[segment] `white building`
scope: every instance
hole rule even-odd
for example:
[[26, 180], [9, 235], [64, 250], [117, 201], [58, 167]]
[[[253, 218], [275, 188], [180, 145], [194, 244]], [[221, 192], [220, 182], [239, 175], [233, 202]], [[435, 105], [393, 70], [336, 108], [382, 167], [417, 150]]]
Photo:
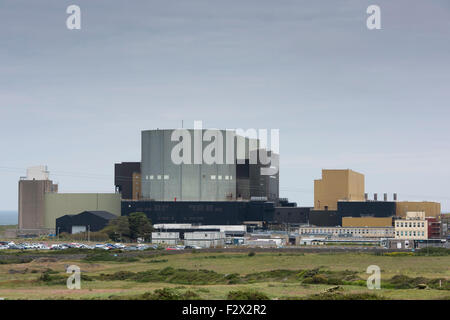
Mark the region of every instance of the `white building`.
[[195, 232], [186, 232], [184, 235], [184, 242], [185, 246], [198, 246], [204, 248], [219, 247], [223, 247], [225, 244], [225, 232], [205, 231], [201, 232], [200, 230]]
[[179, 232], [152, 232], [152, 243], [156, 244], [171, 245], [177, 245], [180, 241], [180, 236]]
[[395, 239], [399, 239], [420, 240], [428, 239], [428, 226], [427, 221], [425, 217], [425, 212], [406, 212], [406, 219], [399, 219], [395, 220]]
[[37, 166], [29, 167], [27, 169], [27, 173], [26, 180], [36, 180], [40, 181], [43, 180], [49, 180], [49, 172], [47, 166], [43, 165], [39, 165], [41, 166]]
[[298, 232], [302, 238], [305, 236], [314, 236], [321, 235], [319, 236], [337, 237], [360, 238], [394, 238], [394, 227], [314, 227], [310, 226], [308, 227], [300, 227]]

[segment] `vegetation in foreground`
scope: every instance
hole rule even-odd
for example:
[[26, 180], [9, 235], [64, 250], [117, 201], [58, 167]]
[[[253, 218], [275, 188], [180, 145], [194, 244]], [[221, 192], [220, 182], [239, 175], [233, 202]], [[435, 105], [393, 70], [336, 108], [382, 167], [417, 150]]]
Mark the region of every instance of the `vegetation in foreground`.
[[[35, 258], [12, 254], [7, 264], [0, 264], [0, 296], [9, 299], [123, 299], [145, 300], [234, 299], [330, 299], [337, 300], [370, 299], [448, 299], [450, 292], [449, 280], [450, 276], [450, 257], [442, 253], [425, 256], [419, 254], [402, 256], [376, 255], [369, 253], [294, 253], [260, 252], [251, 254], [219, 252], [214, 254], [203, 252], [185, 252], [174, 255], [161, 252], [126, 254], [95, 251], [74, 260], [73, 255], [60, 254], [56, 260], [50, 255], [41, 259], [38, 254]], [[82, 273], [82, 290], [68, 290], [65, 285], [69, 274], [65, 273], [65, 268], [72, 264], [80, 266]], [[373, 264], [379, 265], [382, 273], [381, 290], [368, 290], [366, 286], [366, 267]]]

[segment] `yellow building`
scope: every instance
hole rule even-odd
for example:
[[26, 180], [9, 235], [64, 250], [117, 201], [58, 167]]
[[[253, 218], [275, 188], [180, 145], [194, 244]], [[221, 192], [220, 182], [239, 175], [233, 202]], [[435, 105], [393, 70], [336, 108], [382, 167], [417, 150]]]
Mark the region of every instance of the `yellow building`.
[[396, 215], [400, 217], [406, 217], [406, 212], [425, 212], [425, 217], [438, 217], [441, 213], [441, 204], [437, 202], [429, 202], [425, 201], [421, 202], [400, 201], [396, 203]]
[[341, 170], [332, 170], [322, 169], [322, 179], [316, 180], [314, 182], [314, 210], [337, 210], [337, 203], [339, 200], [354, 201], [365, 201], [364, 175], [349, 169]]
[[393, 221], [392, 217], [343, 217], [342, 220], [342, 227], [392, 227], [393, 225]]

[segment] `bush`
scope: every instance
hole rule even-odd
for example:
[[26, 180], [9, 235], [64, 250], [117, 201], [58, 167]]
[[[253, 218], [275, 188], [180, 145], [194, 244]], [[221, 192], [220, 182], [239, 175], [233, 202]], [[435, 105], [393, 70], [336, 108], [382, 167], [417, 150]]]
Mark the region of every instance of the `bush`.
[[387, 252], [382, 254], [385, 256], [396, 257], [413, 256], [414, 256], [414, 253], [412, 252]]
[[249, 255], [247, 256], [252, 257], [256, 255], [256, 253], [252, 251], [247, 254]]
[[415, 254], [419, 256], [446, 256], [450, 255], [450, 249], [439, 247], [429, 247], [427, 248], [422, 248], [416, 251]]
[[227, 296], [228, 301], [229, 300], [270, 300], [268, 296], [265, 294], [261, 292], [254, 290], [239, 290], [237, 291], [230, 291]]
[[159, 259], [156, 259], [148, 261], [148, 263], [164, 263], [169, 261], [167, 259], [163, 259], [157, 260]]
[[43, 282], [44, 284], [51, 285], [62, 285], [66, 283], [68, 278], [67, 276], [59, 275], [60, 274], [51, 275], [53, 274], [49, 272], [45, 272], [41, 274], [42, 275], [38, 278], [38, 282]]
[[114, 254], [107, 252], [95, 252], [87, 255], [84, 259], [84, 261], [92, 262], [97, 261], [106, 261], [127, 262], [134, 262], [139, 261], [139, 259], [135, 257], [120, 256], [116, 254], [116, 256], [114, 256]]
[[189, 290], [183, 293], [179, 293], [175, 290], [170, 288], [165, 288], [163, 289], [158, 289], [153, 292], [146, 292], [142, 294], [138, 295], [130, 296], [110, 296], [109, 298], [113, 300], [193, 300], [200, 299], [200, 296], [194, 292]]
[[379, 296], [375, 294], [365, 293], [352, 293], [346, 294], [335, 292], [329, 293], [325, 293], [315, 294], [307, 296], [305, 300], [386, 300], [386, 298]]
[[275, 270], [267, 271], [262, 272], [254, 273], [246, 275], [244, 278], [247, 282], [274, 281], [279, 281], [292, 280], [292, 281], [296, 280], [296, 277], [298, 273], [298, 270], [290, 270], [279, 269]]
[[303, 283], [310, 284], [328, 284], [328, 279], [325, 275], [321, 274], [317, 274], [311, 277], [305, 278], [303, 281]]
[[9, 264], [19, 264], [28, 263], [32, 261], [34, 259], [28, 258], [15, 258], [11, 259], [1, 259], [0, 261], [0, 265]]

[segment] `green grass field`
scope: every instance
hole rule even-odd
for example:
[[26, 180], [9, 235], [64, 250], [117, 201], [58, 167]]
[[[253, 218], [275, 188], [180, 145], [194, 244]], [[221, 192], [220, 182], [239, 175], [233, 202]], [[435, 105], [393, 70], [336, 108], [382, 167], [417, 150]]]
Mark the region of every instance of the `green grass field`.
[[[366, 297], [360, 294], [369, 294], [371, 298], [394, 299], [449, 299], [450, 256], [383, 256], [370, 253], [296, 253], [258, 252], [252, 257], [247, 253], [223, 252], [186, 252], [174, 254], [167, 254], [163, 251], [158, 254], [137, 253], [132, 256], [115, 256], [104, 252], [82, 259], [71, 259], [64, 255], [36, 254], [30, 262], [19, 263], [15, 260], [10, 263], [0, 262], [0, 298], [12, 299], [131, 299], [147, 297], [144, 293], [152, 294], [158, 289], [170, 288], [171, 297], [190, 297], [196, 299], [226, 299], [231, 291], [242, 291], [255, 290], [271, 299], [315, 299], [325, 298]], [[69, 290], [66, 286], [66, 266], [75, 264], [80, 267], [83, 275], [80, 290]], [[366, 270], [369, 265], [378, 265], [381, 269], [381, 290], [368, 290], [365, 284], [368, 276]], [[415, 288], [418, 283], [428, 283], [426, 290]], [[327, 295], [323, 291], [335, 286], [335, 293]], [[48, 275], [43, 277], [49, 269]]]

